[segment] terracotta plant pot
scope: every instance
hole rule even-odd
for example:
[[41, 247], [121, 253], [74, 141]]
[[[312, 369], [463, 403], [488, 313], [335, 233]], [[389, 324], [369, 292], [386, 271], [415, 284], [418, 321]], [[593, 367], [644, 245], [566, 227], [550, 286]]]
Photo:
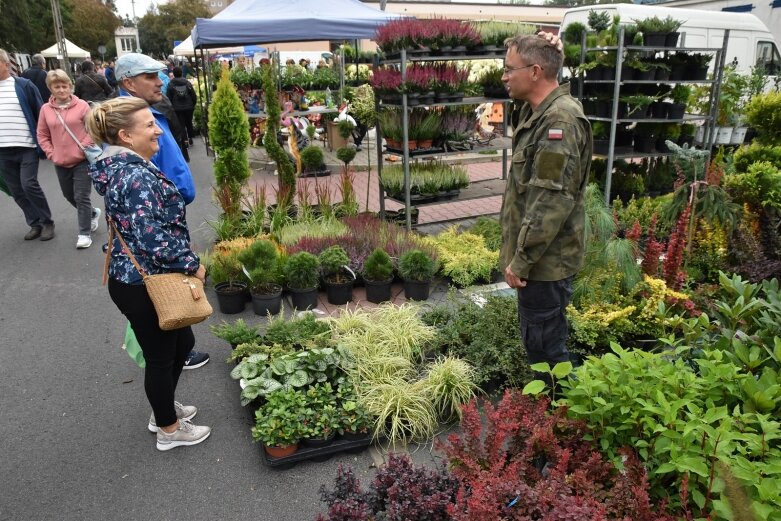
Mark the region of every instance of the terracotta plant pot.
[[265, 446], [264, 448], [267, 454], [271, 457], [276, 458], [280, 458], [287, 457], [295, 453], [298, 449], [298, 444], [291, 444], [293, 445], [281, 446], [272, 446], [274, 447]]

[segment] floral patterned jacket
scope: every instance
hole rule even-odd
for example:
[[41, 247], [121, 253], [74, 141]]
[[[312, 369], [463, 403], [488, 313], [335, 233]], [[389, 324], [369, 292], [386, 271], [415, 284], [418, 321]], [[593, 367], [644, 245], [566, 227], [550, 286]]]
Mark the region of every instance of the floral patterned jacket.
[[[121, 147], [109, 147], [90, 169], [90, 174], [97, 192], [104, 196], [107, 217], [112, 220], [138, 262], [148, 274], [175, 272], [195, 274], [200, 264], [199, 258], [190, 248], [190, 238], [185, 217], [185, 201], [174, 184], [156, 167], [128, 149]], [[115, 238], [112, 245], [109, 276], [121, 282], [131, 284], [142, 284], [142, 278], [128, 256], [122, 251], [119, 241]]]

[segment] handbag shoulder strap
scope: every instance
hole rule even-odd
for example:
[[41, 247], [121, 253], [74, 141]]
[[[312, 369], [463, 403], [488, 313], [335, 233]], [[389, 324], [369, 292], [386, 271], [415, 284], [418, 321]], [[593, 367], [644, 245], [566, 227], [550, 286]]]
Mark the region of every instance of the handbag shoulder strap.
[[113, 219], [107, 216], [107, 219], [109, 223], [109, 239], [105, 262], [104, 266], [103, 283], [105, 286], [108, 276], [108, 270], [113, 242], [114, 234], [116, 236], [120, 243], [122, 250], [130, 259], [132, 263], [142, 277], [143, 278], [147, 278], [147, 274], [140, 265], [130, 250], [119, 231], [117, 230]]
[[65, 122], [59, 110], [55, 109], [55, 113], [61, 123], [67, 132], [72, 138], [83, 152], [85, 151], [85, 147], [81, 143]]

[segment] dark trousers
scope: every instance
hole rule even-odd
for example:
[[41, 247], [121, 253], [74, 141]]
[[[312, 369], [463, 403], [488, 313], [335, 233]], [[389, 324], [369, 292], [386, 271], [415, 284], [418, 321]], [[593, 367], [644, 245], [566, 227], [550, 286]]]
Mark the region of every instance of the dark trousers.
[[144, 355], [146, 363], [144, 385], [146, 394], [155, 416], [157, 425], [163, 427], [174, 424], [177, 419], [174, 405], [175, 391], [187, 355], [194, 345], [194, 337], [191, 327], [168, 331], [160, 330], [158, 323], [158, 317], [144, 285], [128, 285], [109, 278], [108, 286], [110, 297], [130, 323]]
[[45, 224], [52, 224], [51, 212], [44, 193], [38, 182], [38, 173], [39, 157], [35, 148], [21, 147], [0, 147], [0, 172], [15, 202], [22, 210], [27, 224], [31, 227], [40, 227]]
[[88, 163], [84, 161], [72, 167], [55, 166], [56, 171], [63, 196], [73, 207], [77, 209], [77, 216], [80, 235], [91, 235], [91, 221], [93, 213], [93, 209], [90, 198], [92, 187], [92, 181], [88, 172]]
[[557, 363], [569, 361], [569, 353], [566, 346], [566, 342], [568, 334], [568, 325], [566, 317], [566, 308], [571, 300], [573, 276], [559, 281], [538, 281], [528, 280], [526, 287], [518, 289], [519, 317], [522, 339], [527, 353], [527, 357], [530, 364], [546, 362], [552, 367]]
[[187, 136], [190, 141], [195, 137], [195, 132], [193, 126], [193, 117], [194, 109], [188, 110], [175, 110], [176, 115], [182, 127], [186, 129]]

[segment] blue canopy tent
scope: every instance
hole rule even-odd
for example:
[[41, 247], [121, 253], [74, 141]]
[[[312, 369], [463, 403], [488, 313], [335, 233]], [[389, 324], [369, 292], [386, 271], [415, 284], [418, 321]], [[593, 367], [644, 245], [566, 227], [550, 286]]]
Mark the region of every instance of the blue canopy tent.
[[357, 0], [238, 0], [210, 19], [198, 18], [191, 33], [194, 48], [203, 48], [264, 43], [274, 43], [321, 40], [371, 39], [379, 25], [402, 16], [397, 14], [384, 12], [368, 6]]

